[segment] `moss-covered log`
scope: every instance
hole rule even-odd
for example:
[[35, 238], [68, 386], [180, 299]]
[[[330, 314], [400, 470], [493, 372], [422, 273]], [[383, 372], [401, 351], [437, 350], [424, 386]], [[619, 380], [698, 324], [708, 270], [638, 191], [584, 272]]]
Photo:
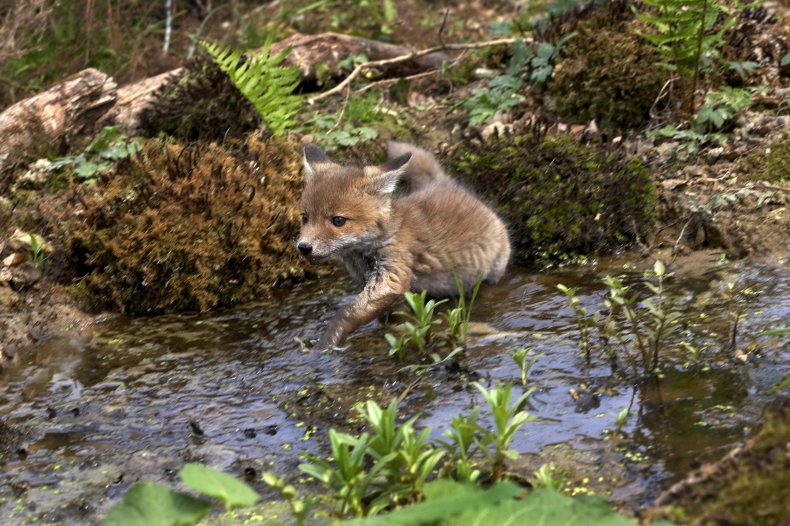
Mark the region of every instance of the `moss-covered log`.
[[656, 212], [656, 190], [646, 168], [637, 160], [615, 152], [608, 152], [596, 146], [581, 144], [571, 137], [527, 133], [511, 137], [490, 138], [487, 142], [460, 144], [446, 156], [447, 169], [494, 204], [509, 226], [515, 261], [528, 264], [539, 264], [572, 259], [577, 256], [614, 251], [646, 237], [652, 230]]
[[50, 266], [66, 284], [77, 280], [79, 290], [94, 307], [139, 314], [186, 310], [206, 310], [217, 306], [252, 300], [284, 279], [301, 276], [302, 268], [292, 245], [299, 229], [298, 196], [301, 186], [300, 146], [289, 141], [273, 140], [262, 142], [254, 134], [241, 141], [230, 141], [223, 146], [202, 143], [187, 145], [156, 140], [144, 140], [141, 154], [134, 159], [120, 162], [113, 172], [92, 188], [73, 183], [50, 199], [37, 199], [37, 215], [49, 224], [41, 229], [57, 248]]

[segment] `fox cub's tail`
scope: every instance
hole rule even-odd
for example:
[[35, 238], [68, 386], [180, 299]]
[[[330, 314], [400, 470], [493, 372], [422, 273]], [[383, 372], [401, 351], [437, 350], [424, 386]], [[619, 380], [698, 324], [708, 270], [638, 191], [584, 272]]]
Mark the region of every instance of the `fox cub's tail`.
[[407, 193], [414, 192], [432, 184], [451, 181], [450, 177], [443, 171], [438, 162], [432, 154], [423, 149], [407, 143], [391, 141], [388, 144], [388, 158], [393, 159], [406, 153], [411, 153], [412, 155], [404, 173], [401, 177], [401, 181], [404, 185]]

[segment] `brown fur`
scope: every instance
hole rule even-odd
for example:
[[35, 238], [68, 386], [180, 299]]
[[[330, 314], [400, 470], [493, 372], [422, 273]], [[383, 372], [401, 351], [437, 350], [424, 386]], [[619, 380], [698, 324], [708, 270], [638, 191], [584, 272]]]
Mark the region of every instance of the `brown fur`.
[[[390, 160], [381, 166], [345, 167], [331, 162], [316, 145], [305, 147], [305, 187], [301, 202], [303, 224], [299, 242], [300, 250], [311, 249], [304, 257], [312, 261], [321, 261], [334, 256], [343, 262], [356, 282], [364, 288], [358, 297], [337, 312], [319, 346], [339, 346], [353, 330], [388, 310], [408, 290], [427, 290], [431, 296], [451, 296], [458, 293], [452, 271], [455, 269], [468, 291], [481, 275], [486, 281], [495, 282], [502, 277], [511, 253], [506, 227], [493, 211], [457, 184], [442, 171], [434, 157], [426, 151], [404, 143], [389, 143]], [[393, 197], [395, 186], [401, 179], [410, 192], [400, 197]], [[337, 217], [346, 219], [343, 225], [337, 226], [331, 222]]]

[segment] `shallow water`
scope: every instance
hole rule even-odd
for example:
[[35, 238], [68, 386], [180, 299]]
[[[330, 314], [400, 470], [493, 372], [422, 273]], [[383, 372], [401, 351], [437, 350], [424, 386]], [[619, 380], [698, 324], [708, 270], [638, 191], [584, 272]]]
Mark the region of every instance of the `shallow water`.
[[[723, 264], [712, 258], [679, 271], [668, 288], [693, 314], [706, 313], [691, 339], [712, 342], [705, 366], [667, 368], [662, 379], [630, 385], [615, 381], [607, 361], [596, 357], [588, 365], [580, 355], [574, 316], [555, 284], [574, 286], [582, 302], [592, 311], [606, 294], [599, 277], [621, 272], [627, 259], [606, 260], [594, 266], [538, 273], [513, 268], [500, 285], [483, 287], [472, 317], [483, 329], [472, 335], [461, 373], [439, 368], [418, 378], [388, 356], [383, 327], [376, 321], [356, 333], [348, 349], [325, 355], [304, 350], [300, 342], [316, 338], [338, 304], [351, 298], [350, 282], [340, 276], [277, 291], [270, 299], [219, 313], [141, 318], [112, 317], [98, 325], [90, 342], [55, 341], [32, 352], [30, 361], [0, 379], [0, 418], [27, 433], [20, 448], [0, 468], [0, 523], [94, 523], [135, 480], [161, 481], [177, 487], [176, 474], [185, 461], [203, 462], [255, 481], [263, 469], [293, 474], [301, 453], [325, 454], [325, 433], [331, 425], [358, 431], [359, 421], [348, 421], [353, 402], [370, 397], [383, 402], [402, 395], [403, 413], [422, 413], [421, 424], [431, 426], [438, 437], [453, 416], [483, 402], [465, 380], [479, 378], [483, 384], [520, 377], [509, 353], [518, 346], [530, 346], [543, 355], [530, 373], [530, 385], [538, 388], [527, 408], [538, 419], [524, 427], [512, 446], [523, 454], [510, 468], [525, 477], [545, 462], [567, 470], [571, 478], [634, 511], [700, 462], [716, 459], [746, 435], [770, 397], [765, 392], [790, 370], [790, 344], [777, 337], [758, 336], [761, 329], [790, 325], [790, 276], [783, 268]], [[716, 293], [721, 279], [738, 279], [763, 293], [749, 304], [749, 316], [740, 326], [739, 348], [755, 341], [761, 353], [742, 365], [719, 350], [722, 337], [705, 339], [705, 331], [724, 331], [725, 306]], [[625, 439], [605, 439], [621, 409], [631, 406], [633, 414], [624, 428]]]

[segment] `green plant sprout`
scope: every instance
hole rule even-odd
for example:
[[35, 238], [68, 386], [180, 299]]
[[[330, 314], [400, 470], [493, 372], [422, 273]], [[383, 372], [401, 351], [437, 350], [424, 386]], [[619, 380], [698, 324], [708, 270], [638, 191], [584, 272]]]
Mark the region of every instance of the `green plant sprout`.
[[446, 302], [447, 300], [436, 301], [432, 299], [426, 302], [426, 290], [419, 293], [407, 292], [403, 295], [412, 312], [399, 311], [395, 313], [407, 320], [395, 327], [403, 334], [398, 337], [388, 333], [384, 336], [390, 345], [389, 354], [397, 356], [400, 361], [404, 358], [408, 348], [413, 345], [419, 354], [424, 354], [432, 338], [434, 326], [440, 324], [441, 320], [433, 319], [436, 307]]
[[630, 415], [629, 407], [625, 407], [617, 415], [615, 424], [616, 426], [616, 433], [622, 436], [624, 427], [627, 423], [628, 419]]
[[38, 268], [42, 267], [48, 257], [43, 245], [35, 234], [31, 233], [29, 235], [30, 244], [29, 257], [33, 264]]
[[86, 147], [84, 151], [76, 156], [56, 158], [52, 162], [48, 170], [56, 171], [71, 165], [77, 180], [90, 185], [95, 183], [100, 174], [110, 171], [112, 163], [132, 157], [141, 151], [141, 144], [135, 140], [129, 140], [121, 131], [120, 126], [110, 126], [102, 129], [99, 135]]
[[588, 318], [588, 312], [586, 308], [581, 306], [581, 302], [575, 294], [576, 290], [559, 283], [557, 287], [568, 299], [569, 304], [574, 312], [576, 322], [580, 337], [580, 345], [587, 361], [590, 362], [590, 328], [591, 322]]
[[532, 483], [535, 488], [547, 488], [556, 491], [560, 491], [565, 481], [565, 475], [557, 470], [553, 464], [543, 464], [533, 475], [533, 479]]
[[527, 358], [532, 354], [533, 349], [528, 347], [519, 347], [512, 352], [511, 357], [519, 368], [521, 376], [522, 387], [526, 388], [527, 384], [527, 379], [529, 372], [539, 359], [544, 356], [543, 353], [535, 355], [527, 362]]
[[471, 318], [472, 307], [480, 289], [483, 279], [482, 275], [477, 279], [467, 303], [465, 290], [462, 281], [454, 268], [453, 273], [458, 293], [455, 307], [440, 315], [446, 321], [448, 326], [447, 337], [450, 348], [454, 349], [459, 346], [465, 348], [467, 344], [469, 323]]
[[[504, 470], [504, 463], [506, 458], [515, 458], [517, 453], [509, 449], [510, 444], [515, 436], [516, 431], [526, 423], [533, 419], [528, 413], [519, 409], [533, 391], [533, 388], [523, 394], [510, 405], [512, 387], [512, 383], [502, 384], [498, 383], [493, 389], [488, 390], [480, 384], [476, 382], [472, 384], [482, 395], [494, 418], [494, 431], [486, 430], [480, 440], [481, 451], [491, 463], [492, 467], [491, 479], [495, 482], [502, 478]], [[493, 451], [489, 450], [489, 445], [493, 445]]]
[[281, 498], [288, 502], [294, 521], [295, 526], [302, 526], [307, 519], [316, 501], [315, 497], [310, 495], [300, 499], [297, 495], [295, 487], [286, 483], [285, 480], [273, 473], [267, 471], [262, 474], [262, 480], [269, 486], [278, 491]]

